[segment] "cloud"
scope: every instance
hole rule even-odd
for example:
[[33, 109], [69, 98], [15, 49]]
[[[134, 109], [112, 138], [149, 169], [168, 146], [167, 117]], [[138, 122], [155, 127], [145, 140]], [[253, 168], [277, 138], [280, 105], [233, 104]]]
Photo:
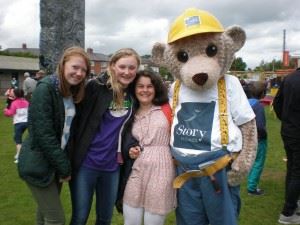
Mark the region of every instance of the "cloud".
[[[165, 0], [133, 0], [129, 1], [119, 0], [108, 1], [100, 0], [87, 0], [85, 4], [86, 25], [85, 36], [85, 47], [93, 48], [95, 52], [106, 54], [112, 53], [118, 49], [124, 47], [131, 47], [136, 49], [141, 55], [146, 54], [150, 54], [152, 47], [155, 42], [166, 42], [170, 23], [187, 8], [194, 7], [209, 11], [218, 18], [225, 28], [231, 25], [239, 25], [246, 31], [247, 39], [245, 46], [236, 55], [241, 56], [248, 66], [252, 68], [260, 64], [261, 60], [270, 61], [274, 58], [278, 60], [282, 58], [283, 29], [286, 29], [286, 48], [292, 52], [300, 51], [300, 27], [294, 24], [299, 24], [300, 16], [298, 12], [297, 1], [289, 0], [281, 0], [263, 1], [259, 0], [243, 1], [229, 0], [223, 1], [209, 0], [187, 0], [183, 1]], [[39, 0], [12, 0], [8, 1], [0, 0], [1, 7], [0, 12], [0, 44], [2, 48], [15, 47], [21, 47], [21, 43], [27, 43], [27, 47], [38, 47], [40, 27], [39, 22]]]
[[28, 46], [32, 46], [37, 47], [38, 43], [39, 33], [40, 29], [39, 22], [38, 0], [32, 0], [22, 1], [18, 0], [18, 1], [13, 0], [11, 1], [1, 1], [0, 26], [0, 45], [7, 48], [21, 47], [21, 43], [27, 43]]

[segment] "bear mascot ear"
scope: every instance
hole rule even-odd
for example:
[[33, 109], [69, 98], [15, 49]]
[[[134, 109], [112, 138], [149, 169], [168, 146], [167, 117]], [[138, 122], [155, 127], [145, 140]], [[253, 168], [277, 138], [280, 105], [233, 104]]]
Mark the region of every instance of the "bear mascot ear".
[[154, 63], [159, 65], [161, 66], [165, 66], [164, 54], [166, 47], [166, 45], [161, 43], [155, 43], [152, 49], [152, 59]]
[[232, 47], [233, 47], [234, 52], [236, 52], [240, 49], [242, 48], [245, 43], [246, 38], [246, 34], [244, 30], [241, 27], [237, 26], [233, 26], [229, 27], [225, 30], [224, 35], [228, 36], [232, 39], [233, 43], [234, 43]]

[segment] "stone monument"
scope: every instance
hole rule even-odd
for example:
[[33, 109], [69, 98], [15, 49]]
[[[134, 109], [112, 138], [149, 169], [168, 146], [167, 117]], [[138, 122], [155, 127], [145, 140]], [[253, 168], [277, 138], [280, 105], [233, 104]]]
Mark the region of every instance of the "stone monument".
[[40, 0], [40, 24], [41, 26], [39, 47], [40, 51], [39, 61], [41, 69], [47, 70], [47, 74], [53, 73], [56, 69], [57, 64], [62, 53], [67, 47], [74, 46], [80, 46], [84, 48], [85, 24], [85, 0]]

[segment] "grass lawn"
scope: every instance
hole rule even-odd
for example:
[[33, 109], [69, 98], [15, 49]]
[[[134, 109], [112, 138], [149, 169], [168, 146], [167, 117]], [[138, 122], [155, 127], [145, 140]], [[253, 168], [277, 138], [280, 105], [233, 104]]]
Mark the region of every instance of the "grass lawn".
[[[285, 165], [283, 158], [285, 154], [283, 149], [279, 131], [280, 127], [280, 123], [275, 117], [268, 107], [266, 108], [268, 132], [268, 153], [265, 167], [260, 184], [260, 187], [264, 189], [266, 193], [264, 196], [255, 197], [247, 195], [245, 182], [241, 185], [242, 207], [239, 222], [240, 225], [276, 225], [279, 214], [283, 203], [284, 189]], [[33, 225], [35, 220], [35, 204], [28, 189], [25, 184], [18, 176], [13, 157], [15, 153], [15, 146], [13, 140], [13, 128], [11, 118], [5, 118], [1, 112], [0, 119], [0, 175], [1, 179], [0, 204], [0, 225]], [[71, 212], [70, 200], [68, 186], [65, 184], [62, 192], [62, 197], [68, 225]], [[123, 222], [121, 214], [115, 213], [113, 219], [112, 225], [122, 225]], [[167, 217], [166, 225], [174, 225], [176, 220], [173, 212]], [[94, 224], [95, 218], [94, 205], [88, 223], [90, 225]], [[3, 109], [5, 100], [0, 97], [0, 108]]]

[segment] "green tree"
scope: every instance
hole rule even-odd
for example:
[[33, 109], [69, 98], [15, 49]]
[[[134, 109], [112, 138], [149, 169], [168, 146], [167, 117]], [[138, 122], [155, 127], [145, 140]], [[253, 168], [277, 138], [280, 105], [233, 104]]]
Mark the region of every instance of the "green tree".
[[169, 80], [173, 81], [173, 78], [169, 71], [168, 72], [167, 68], [163, 67], [160, 67], [159, 70], [159, 72], [161, 76], [164, 80]]
[[[255, 68], [254, 70], [257, 71], [275, 71], [279, 69], [284, 69], [283, 65], [281, 60], [278, 60], [274, 59], [270, 62], [265, 62], [263, 59], [260, 64], [260, 65]], [[293, 66], [293, 62], [291, 59], [289, 67], [292, 68], [293, 68], [294, 64]]]
[[148, 54], [141, 56], [141, 58], [150, 59], [152, 56]]
[[245, 71], [245, 70], [247, 66], [247, 65], [243, 60], [241, 57], [236, 57], [238, 58], [235, 58], [230, 68], [230, 71]]

